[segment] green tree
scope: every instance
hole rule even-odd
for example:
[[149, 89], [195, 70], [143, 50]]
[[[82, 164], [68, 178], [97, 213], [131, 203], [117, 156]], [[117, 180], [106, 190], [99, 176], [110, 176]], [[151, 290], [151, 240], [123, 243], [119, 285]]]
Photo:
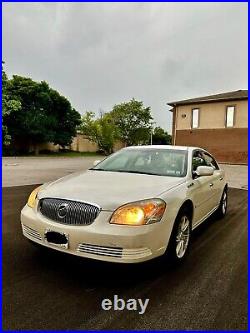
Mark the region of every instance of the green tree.
[[5, 123], [6, 116], [8, 116], [12, 113], [19, 110], [21, 107], [21, 102], [17, 99], [13, 99], [8, 93], [8, 87], [9, 81], [7, 76], [3, 68], [4, 61], [3, 63], [2, 61], [2, 135], [3, 145], [7, 146], [9, 145], [11, 140], [11, 136], [9, 135], [7, 126], [3, 123]]
[[169, 135], [167, 131], [164, 131], [164, 129], [160, 127], [155, 127], [153, 133], [152, 139], [152, 143], [156, 145], [170, 145], [171, 143], [172, 138], [171, 135]]
[[31, 79], [15, 75], [8, 83], [7, 92], [13, 98], [21, 102], [21, 108], [16, 112], [12, 112], [7, 115], [4, 120], [4, 125], [6, 125], [10, 134], [14, 144], [20, 140], [27, 143], [27, 145], [31, 143], [36, 147], [35, 151], [38, 155], [38, 143], [49, 142], [63, 146], [63, 147], [69, 145], [76, 134], [76, 128], [80, 123], [80, 115], [71, 105], [69, 101], [55, 90], [50, 88], [46, 82], [36, 82]]
[[92, 112], [86, 112], [82, 117], [81, 125], [79, 127], [80, 132], [88, 137], [90, 141], [97, 143], [99, 150], [103, 152], [107, 155], [113, 152], [114, 143], [117, 138], [117, 131], [112, 122], [109, 114], [100, 115], [102, 116], [98, 119], [95, 119], [95, 114]]
[[151, 127], [151, 123], [152, 117], [150, 111], [150, 107], [144, 107], [142, 101], [138, 101], [133, 98], [128, 102], [122, 103], [114, 106], [112, 111], [109, 114], [110, 118], [115, 126], [116, 126], [118, 131], [120, 140], [125, 143], [126, 146], [132, 145], [145, 144], [149, 142]]

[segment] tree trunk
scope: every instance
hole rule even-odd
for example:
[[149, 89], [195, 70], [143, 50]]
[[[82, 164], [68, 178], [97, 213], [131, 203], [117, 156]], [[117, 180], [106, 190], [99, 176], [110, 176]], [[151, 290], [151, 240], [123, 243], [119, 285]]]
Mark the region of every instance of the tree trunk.
[[35, 156], [38, 156], [39, 154], [39, 144], [35, 144]]

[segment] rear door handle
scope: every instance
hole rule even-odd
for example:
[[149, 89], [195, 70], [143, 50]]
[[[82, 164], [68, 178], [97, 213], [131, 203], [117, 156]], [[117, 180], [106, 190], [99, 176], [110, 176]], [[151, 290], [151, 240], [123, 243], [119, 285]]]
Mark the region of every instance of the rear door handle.
[[223, 177], [218, 178], [221, 180], [223, 180]]
[[212, 183], [210, 183], [209, 186], [211, 187], [215, 184]]

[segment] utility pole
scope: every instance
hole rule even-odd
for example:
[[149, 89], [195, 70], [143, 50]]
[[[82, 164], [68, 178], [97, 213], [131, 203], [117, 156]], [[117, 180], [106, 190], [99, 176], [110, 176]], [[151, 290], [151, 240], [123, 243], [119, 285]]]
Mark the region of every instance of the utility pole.
[[156, 125], [156, 122], [151, 122], [151, 124], [149, 125], [151, 125], [150, 140], [150, 145], [154, 144], [153, 143], [153, 133], [154, 127], [153, 127], [155, 123]]

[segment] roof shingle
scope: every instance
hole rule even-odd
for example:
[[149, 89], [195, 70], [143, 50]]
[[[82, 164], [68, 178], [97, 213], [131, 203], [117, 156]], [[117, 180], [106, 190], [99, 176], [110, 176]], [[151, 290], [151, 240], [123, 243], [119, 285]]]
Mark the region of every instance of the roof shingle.
[[212, 95], [195, 98], [177, 101], [166, 103], [171, 106], [182, 105], [198, 103], [214, 102], [218, 101], [235, 100], [248, 99], [248, 90], [239, 90], [235, 91], [223, 93]]

